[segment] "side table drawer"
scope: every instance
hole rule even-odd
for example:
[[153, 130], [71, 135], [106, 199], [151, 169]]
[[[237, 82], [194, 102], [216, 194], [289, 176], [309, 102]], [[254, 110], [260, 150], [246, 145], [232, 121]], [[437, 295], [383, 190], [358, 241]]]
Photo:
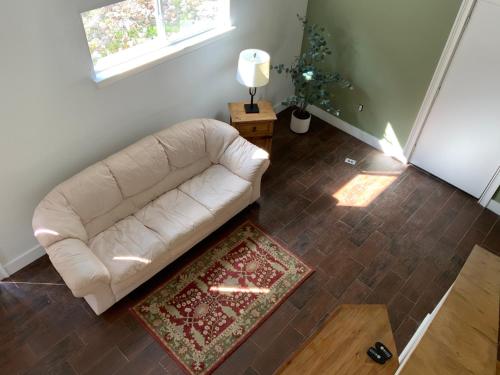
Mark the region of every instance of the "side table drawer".
[[234, 126], [239, 130], [241, 137], [264, 137], [273, 135], [273, 131], [274, 123], [271, 121], [267, 122], [253, 123], [239, 123]]

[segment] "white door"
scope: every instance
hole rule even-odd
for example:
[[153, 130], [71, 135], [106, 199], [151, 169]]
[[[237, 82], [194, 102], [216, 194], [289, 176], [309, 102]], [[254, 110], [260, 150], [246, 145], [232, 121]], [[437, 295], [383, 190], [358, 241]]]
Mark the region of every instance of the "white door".
[[412, 163], [478, 198], [483, 194], [500, 165], [500, 0], [479, 0], [474, 10], [438, 95], [421, 134], [411, 159]]

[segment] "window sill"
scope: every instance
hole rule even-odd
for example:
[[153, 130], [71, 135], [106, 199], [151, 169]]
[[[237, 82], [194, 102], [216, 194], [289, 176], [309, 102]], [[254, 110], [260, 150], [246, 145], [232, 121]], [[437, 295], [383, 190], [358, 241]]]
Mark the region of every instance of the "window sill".
[[237, 27], [229, 26], [224, 28], [212, 30], [179, 43], [156, 50], [137, 58], [105, 70], [97, 72], [93, 79], [99, 87], [105, 86], [119, 80], [140, 72], [171, 59], [176, 58], [212, 43], [226, 36]]

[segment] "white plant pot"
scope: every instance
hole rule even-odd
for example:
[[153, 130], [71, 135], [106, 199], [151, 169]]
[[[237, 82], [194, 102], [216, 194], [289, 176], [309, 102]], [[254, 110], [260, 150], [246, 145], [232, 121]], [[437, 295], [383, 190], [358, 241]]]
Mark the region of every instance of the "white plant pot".
[[295, 112], [298, 110], [294, 110], [292, 114], [290, 127], [293, 132], [301, 134], [308, 132], [310, 124], [311, 119], [311, 115], [309, 112], [309, 117], [306, 119], [301, 119], [295, 116]]

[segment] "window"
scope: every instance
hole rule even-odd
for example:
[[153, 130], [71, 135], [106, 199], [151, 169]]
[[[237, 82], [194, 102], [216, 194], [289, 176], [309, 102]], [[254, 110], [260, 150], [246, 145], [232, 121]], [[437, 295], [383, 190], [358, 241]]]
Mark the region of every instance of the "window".
[[[191, 45], [205, 40], [230, 29], [229, 0], [127, 0], [82, 13], [81, 15], [97, 80], [103, 79], [111, 75], [145, 64]], [[123, 64], [127, 65], [119, 69], [115, 69]], [[110, 73], [112, 69], [116, 70]]]

